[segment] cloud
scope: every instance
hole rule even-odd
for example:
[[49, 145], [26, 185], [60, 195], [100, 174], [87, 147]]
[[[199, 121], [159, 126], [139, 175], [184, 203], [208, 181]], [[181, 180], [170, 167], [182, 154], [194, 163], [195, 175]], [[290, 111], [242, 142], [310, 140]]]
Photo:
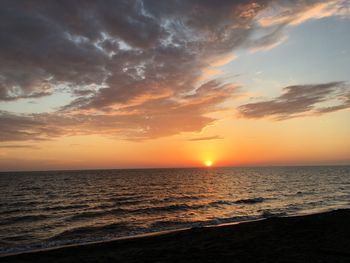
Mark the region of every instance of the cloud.
[[258, 21], [261, 26], [265, 27], [269, 27], [279, 25], [289, 25], [293, 26], [298, 25], [306, 21], [316, 19], [321, 19], [326, 17], [335, 16], [348, 17], [350, 14], [350, 4], [348, 0], [315, 1], [310, 0], [308, 1], [283, 1], [277, 2], [272, 4], [262, 12], [259, 16]]
[[[237, 95], [237, 85], [224, 82], [220, 77], [220, 70], [210, 72], [210, 68], [221, 66], [235, 58], [233, 54], [239, 49], [264, 50], [274, 47], [284, 39], [284, 25], [271, 24], [270, 28], [258, 22], [262, 19], [260, 14], [272, 5], [276, 5], [276, 1], [262, 0], [253, 2], [244, 0], [232, 1], [195, 0], [171, 1], [144, 0], [130, 1], [67, 1], [30, 1], [5, 0], [0, 3], [0, 102], [31, 99], [48, 96], [53, 99], [55, 95], [63, 90], [71, 95], [72, 101], [55, 112], [35, 114], [16, 114], [9, 112], [0, 112], [0, 141], [44, 140], [60, 136], [80, 134], [104, 134], [108, 136], [136, 140], [150, 139], [188, 131], [199, 131], [216, 120], [207, 114], [221, 108], [224, 102]], [[277, 1], [281, 7], [288, 6], [290, 12], [305, 12], [315, 5], [315, 1]]]
[[228, 84], [212, 81], [202, 84], [193, 94], [179, 96], [175, 98], [171, 96], [142, 99], [134, 103], [113, 108], [105, 109], [105, 111], [100, 113], [89, 114], [80, 110], [74, 113], [63, 112], [54, 114], [42, 114], [20, 115], [7, 112], [0, 112], [0, 141], [42, 140], [46, 140], [63, 135], [71, 135], [104, 134], [110, 136], [133, 140], [142, 140], [177, 134], [181, 132], [192, 131], [199, 131], [204, 127], [213, 123], [215, 119], [204, 115], [222, 108], [218, 105], [233, 95], [238, 87]]
[[217, 136], [212, 136], [202, 137], [192, 138], [187, 141], [201, 141], [210, 140], [214, 140], [223, 139], [223, 137], [216, 135]]
[[23, 141], [30, 140], [34, 141], [47, 140], [53, 137], [64, 134], [61, 127], [57, 117], [47, 114], [37, 115], [33, 114], [29, 115], [9, 113], [10, 112], [0, 111], [0, 142], [9, 141]]
[[257, 23], [262, 27], [260, 31], [264, 31], [271, 32], [259, 37], [257, 40], [252, 39], [248, 39], [247, 46], [252, 45], [250, 49], [252, 52], [269, 50], [285, 42], [289, 38], [284, 34], [284, 29], [288, 26], [295, 26], [310, 20], [314, 20], [332, 16], [345, 17], [350, 18], [350, 2], [347, 0], [332, 0], [326, 1], [308, 0], [306, 1], [273, 1], [255, 17]]
[[27, 148], [32, 149], [40, 149], [40, 148], [34, 145], [19, 145], [15, 144], [17, 145], [0, 145], [0, 148], [9, 149]]
[[250, 40], [250, 43], [248, 43], [248, 46], [251, 46], [250, 51], [252, 53], [260, 51], [267, 51], [272, 49], [276, 47], [285, 42], [288, 38], [283, 32], [282, 29], [277, 29], [274, 33], [261, 37], [257, 40]]
[[[307, 85], [302, 85], [290, 86], [283, 88], [283, 94], [276, 98], [271, 100], [246, 104], [239, 107], [238, 108], [240, 115], [246, 118], [256, 118], [271, 117], [275, 119], [280, 120], [302, 116], [308, 115], [321, 114], [340, 110], [350, 108], [350, 86], [343, 82], [330, 82], [330, 83]], [[323, 105], [330, 102], [335, 105], [327, 106]]]
[[232, 52], [232, 54], [227, 54], [223, 56], [215, 58], [210, 64], [211, 67], [219, 67], [227, 64], [231, 62], [235, 59], [236, 59], [236, 54], [235, 56]]

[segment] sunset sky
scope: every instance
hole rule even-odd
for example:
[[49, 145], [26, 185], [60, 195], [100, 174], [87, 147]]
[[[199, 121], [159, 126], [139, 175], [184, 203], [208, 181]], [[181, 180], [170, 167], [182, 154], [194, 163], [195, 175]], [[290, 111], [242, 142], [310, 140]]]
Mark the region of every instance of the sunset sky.
[[214, 166], [350, 164], [350, 0], [315, 1], [231, 1], [197, 0], [169, 1], [148, 0], [122, 1], [28, 1], [3, 0], [0, 6], [0, 170], [94, 169], [105, 168], [176, 167], [204, 166], [210, 160]]

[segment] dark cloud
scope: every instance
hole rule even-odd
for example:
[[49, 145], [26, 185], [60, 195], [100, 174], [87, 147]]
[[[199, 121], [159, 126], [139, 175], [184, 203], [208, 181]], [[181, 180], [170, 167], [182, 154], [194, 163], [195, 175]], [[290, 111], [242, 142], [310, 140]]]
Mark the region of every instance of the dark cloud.
[[[239, 107], [238, 110], [243, 117], [248, 118], [253, 118], [272, 117], [279, 120], [312, 114], [321, 114], [329, 112], [336, 111], [347, 108], [350, 108], [350, 86], [343, 82], [331, 82], [331, 83], [308, 85], [302, 85], [290, 86], [283, 88], [284, 93], [280, 96], [271, 100], [246, 104]], [[331, 106], [322, 106], [322, 103], [332, 103], [337, 105]]]
[[[32, 99], [55, 94], [62, 90], [70, 93], [74, 100], [57, 111], [47, 114], [35, 114], [19, 115], [1, 112], [0, 140], [36, 140], [69, 134], [104, 133], [130, 139], [145, 139], [174, 134], [184, 131], [198, 131], [215, 120], [205, 115], [215, 110], [226, 100], [234, 96], [237, 90], [232, 86], [217, 80], [203, 82], [203, 73], [213, 62], [239, 48], [260, 49], [271, 46], [283, 37], [282, 31], [288, 21], [269, 28], [258, 24], [258, 15], [276, 1], [270, 0], [248, 1], [244, 0], [234, 1], [224, 0], [219, 2], [212, 0], [161, 1], [152, 0], [118, 1], [107, 0], [95, 1], [84, 0], [38, 1], [2, 0], [0, 4], [0, 101], [13, 101], [21, 99]], [[315, 1], [287, 1], [278, 1], [300, 12], [310, 5], [315, 5]], [[263, 34], [254, 34], [263, 30]]]
[[0, 112], [0, 142], [9, 141], [18, 141], [31, 140], [35, 141], [42, 140], [46, 140], [53, 137], [61, 134], [62, 129], [59, 122], [56, 122], [58, 118], [53, 116], [44, 114], [40, 115], [22, 115], [1, 111]]
[[223, 137], [216, 135], [217, 136], [212, 136], [202, 137], [192, 138], [188, 140], [190, 141], [201, 141], [210, 140], [214, 140], [223, 139]]

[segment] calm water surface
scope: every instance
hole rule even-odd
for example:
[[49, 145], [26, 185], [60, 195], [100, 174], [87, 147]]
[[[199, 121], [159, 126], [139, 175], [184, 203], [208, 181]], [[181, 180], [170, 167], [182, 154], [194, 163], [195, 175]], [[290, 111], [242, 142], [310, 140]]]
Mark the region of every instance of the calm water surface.
[[350, 207], [350, 166], [339, 167], [299, 167], [176, 169], [114, 170], [30, 172], [0, 173], [0, 254], [10, 253], [63, 245], [100, 241], [146, 233], [190, 227], [196, 227], [248, 220], [274, 216], [285, 216], [310, 213], [346, 207]]

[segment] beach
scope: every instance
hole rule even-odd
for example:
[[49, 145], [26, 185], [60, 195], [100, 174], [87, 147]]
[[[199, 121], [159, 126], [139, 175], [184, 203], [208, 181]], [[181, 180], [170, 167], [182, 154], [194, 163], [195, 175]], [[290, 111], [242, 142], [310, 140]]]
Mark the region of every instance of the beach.
[[60, 262], [64, 263], [73, 262], [334, 262], [350, 262], [350, 209], [341, 209], [333, 211], [310, 215], [290, 217], [275, 217], [262, 220], [220, 226], [195, 228], [176, 231], [170, 233], [118, 240], [87, 245], [73, 246], [8, 256], [0, 258], [0, 262]]

